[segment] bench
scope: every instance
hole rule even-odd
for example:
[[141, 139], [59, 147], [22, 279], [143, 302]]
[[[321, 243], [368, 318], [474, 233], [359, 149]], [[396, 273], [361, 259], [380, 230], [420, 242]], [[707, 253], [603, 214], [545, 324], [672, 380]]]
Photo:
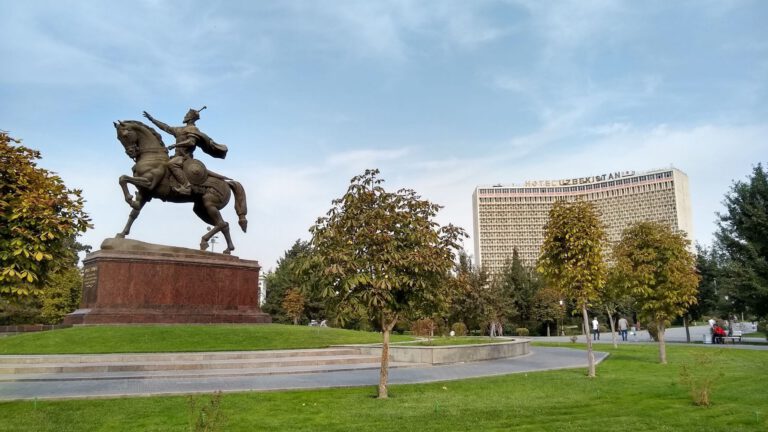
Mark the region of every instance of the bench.
[[723, 341], [723, 343], [727, 343], [730, 341], [732, 344], [737, 342], [741, 343], [742, 341], [742, 331], [733, 331], [731, 336], [725, 336], [721, 337]]

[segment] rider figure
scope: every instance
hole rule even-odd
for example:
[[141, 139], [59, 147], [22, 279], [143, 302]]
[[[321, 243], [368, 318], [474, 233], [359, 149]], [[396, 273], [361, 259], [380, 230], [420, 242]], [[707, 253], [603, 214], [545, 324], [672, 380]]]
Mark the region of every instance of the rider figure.
[[186, 114], [183, 120], [184, 126], [177, 127], [173, 127], [157, 120], [144, 110], [143, 115], [159, 128], [164, 131], [172, 135], [176, 138], [176, 143], [168, 147], [169, 150], [175, 149], [174, 157], [170, 159], [168, 166], [172, 174], [178, 182], [180, 186], [172, 188], [178, 193], [184, 195], [191, 195], [191, 184], [184, 173], [182, 168], [184, 161], [193, 157], [193, 153], [196, 147], [200, 147], [206, 153], [214, 157], [223, 159], [226, 155], [227, 150], [226, 146], [215, 142], [196, 127], [195, 122], [200, 119], [200, 111], [206, 109], [205, 105], [201, 110], [190, 109]]

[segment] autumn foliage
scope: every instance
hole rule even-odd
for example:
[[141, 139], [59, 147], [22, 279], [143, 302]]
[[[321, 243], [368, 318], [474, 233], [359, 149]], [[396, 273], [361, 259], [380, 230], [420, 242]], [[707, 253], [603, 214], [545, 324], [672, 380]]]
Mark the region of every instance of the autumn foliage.
[[75, 237], [89, 228], [89, 219], [83, 209], [84, 202], [80, 190], [68, 189], [60, 177], [45, 169], [38, 167], [36, 161], [41, 158], [40, 152], [24, 146], [4, 132], [0, 132], [0, 296], [8, 298], [22, 298], [38, 293], [43, 289], [49, 277], [57, 271], [59, 266], [73, 262], [77, 250], [73, 247]]

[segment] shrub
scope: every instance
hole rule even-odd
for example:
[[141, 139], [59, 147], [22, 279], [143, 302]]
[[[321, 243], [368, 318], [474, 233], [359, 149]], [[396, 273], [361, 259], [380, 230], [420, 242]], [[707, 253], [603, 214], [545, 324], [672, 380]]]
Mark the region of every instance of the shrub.
[[759, 322], [757, 327], [758, 331], [763, 332], [766, 336], [766, 340], [768, 340], [768, 320], [764, 320]]
[[428, 318], [424, 318], [412, 322], [411, 326], [411, 330], [414, 335], [422, 337], [431, 337], [434, 333], [436, 327], [434, 321]]
[[451, 330], [454, 331], [455, 335], [458, 336], [466, 336], [468, 332], [467, 327], [464, 323], [460, 322], [456, 322], [458, 323], [454, 323], [451, 327]]
[[529, 331], [527, 328], [521, 327], [516, 329], [516, 335], [519, 336], [527, 336], [529, 335]]
[[680, 382], [689, 388], [691, 397], [695, 405], [700, 406], [709, 406], [711, 403], [711, 394], [714, 386], [719, 378], [723, 376], [722, 372], [716, 372], [716, 352], [704, 352], [696, 357], [693, 364], [686, 363], [682, 365], [680, 372]]
[[222, 391], [217, 391], [211, 395], [210, 400], [206, 403], [191, 395], [188, 399], [189, 416], [188, 418], [190, 431], [199, 432], [215, 432], [224, 430], [224, 426], [225, 418], [220, 408], [223, 397]]

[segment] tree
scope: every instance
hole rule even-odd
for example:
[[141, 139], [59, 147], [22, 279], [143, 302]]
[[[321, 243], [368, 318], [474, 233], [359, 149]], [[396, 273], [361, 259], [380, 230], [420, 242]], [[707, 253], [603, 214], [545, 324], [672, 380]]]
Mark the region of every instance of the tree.
[[508, 308], [505, 312], [505, 315], [517, 318], [522, 326], [527, 326], [532, 318], [532, 309], [534, 296], [540, 287], [539, 280], [524, 266], [515, 247], [511, 259], [506, 262], [497, 280], [501, 287], [502, 294], [510, 299], [507, 303]]
[[394, 193], [386, 191], [382, 186], [383, 180], [378, 177], [380, 171], [373, 169], [353, 178], [346, 194], [332, 202], [333, 206], [325, 217], [321, 217], [311, 229], [314, 254], [330, 283], [324, 287], [323, 294], [342, 317], [366, 314], [378, 318], [381, 325], [383, 342], [378, 397], [388, 398], [387, 383], [390, 333], [400, 318], [408, 317], [425, 308], [421, 305], [446, 302], [444, 286], [446, 277], [454, 262], [454, 250], [458, 250], [460, 239], [466, 235], [462, 229], [451, 225], [441, 226], [432, 220], [441, 207], [422, 199], [411, 189], [401, 189]]
[[697, 320], [714, 315], [719, 315], [720, 298], [724, 294], [732, 294], [733, 291], [727, 277], [725, 277], [725, 269], [727, 265], [727, 256], [715, 245], [708, 248], [698, 244], [696, 246], [696, 270], [700, 277], [700, 281], [697, 294], [697, 300], [696, 304], [692, 305], [687, 312], [688, 318]]
[[[546, 277], [548, 282], [581, 309], [584, 329], [589, 329], [588, 305], [599, 298], [606, 281], [606, 266], [603, 260], [603, 243], [606, 237], [602, 224], [592, 203], [579, 201], [570, 204], [563, 201], [557, 201], [549, 212], [549, 218], [544, 228], [545, 233], [537, 270]], [[588, 370], [588, 377], [595, 377], [595, 362], [591, 339], [587, 336]]]
[[299, 290], [295, 288], [290, 288], [285, 294], [282, 302], [282, 306], [286, 313], [293, 321], [293, 325], [298, 325], [298, 322], [304, 312], [305, 302], [305, 298]]
[[459, 322], [464, 323], [468, 329], [479, 330], [484, 324], [485, 319], [483, 313], [483, 299], [482, 292], [491, 282], [485, 269], [474, 267], [469, 256], [465, 251], [461, 250], [458, 255], [458, 260], [454, 269], [454, 276], [450, 278], [448, 297], [448, 310], [449, 322], [453, 324]]
[[283, 301], [287, 291], [293, 288], [300, 288], [305, 297], [305, 305], [304, 312], [321, 313], [317, 310], [322, 308], [323, 304], [317, 304], [318, 296], [313, 296], [311, 288], [311, 272], [302, 271], [304, 263], [308, 261], [311, 254], [311, 246], [309, 242], [297, 239], [289, 250], [285, 251], [284, 256], [278, 260], [276, 269], [266, 274], [267, 291], [264, 305], [262, 307], [263, 311], [270, 314], [275, 322], [286, 323], [293, 321], [283, 307]]
[[629, 312], [634, 303], [634, 299], [630, 295], [621, 282], [621, 274], [616, 266], [611, 266], [608, 271], [608, 279], [598, 302], [601, 307], [605, 309], [611, 329], [612, 341], [614, 348], [618, 347], [615, 322], [614, 318], [619, 311]]
[[752, 176], [746, 181], [736, 181], [726, 195], [724, 202], [726, 213], [719, 215], [719, 230], [716, 234], [716, 242], [728, 256], [727, 274], [733, 285], [734, 292], [729, 295], [736, 306], [746, 307], [760, 317], [768, 317], [768, 174], [759, 163], [753, 170]]
[[44, 290], [52, 275], [76, 261], [76, 250], [73, 246], [73, 239], [90, 227], [88, 215], [83, 210], [84, 201], [79, 190], [67, 188], [61, 178], [48, 170], [38, 167], [36, 160], [41, 158], [40, 152], [20, 145], [19, 141], [11, 138], [4, 132], [0, 132], [0, 296], [10, 301], [22, 299], [31, 295], [38, 295]]
[[560, 292], [554, 288], [548, 287], [543, 287], [536, 292], [533, 298], [531, 310], [532, 318], [545, 324], [547, 328], [547, 336], [550, 336], [550, 330], [551, 324], [555, 324], [564, 317], [564, 307], [559, 303], [562, 299]]
[[621, 277], [621, 283], [636, 300], [641, 318], [652, 322], [656, 327], [658, 334], [660, 364], [667, 364], [664, 336], [667, 323], [685, 313], [690, 305], [695, 304], [699, 279], [695, 269], [695, 258], [688, 248], [689, 242], [683, 233], [674, 231], [671, 227], [655, 222], [637, 222], [624, 230], [621, 241], [614, 247], [614, 257], [618, 273]]

